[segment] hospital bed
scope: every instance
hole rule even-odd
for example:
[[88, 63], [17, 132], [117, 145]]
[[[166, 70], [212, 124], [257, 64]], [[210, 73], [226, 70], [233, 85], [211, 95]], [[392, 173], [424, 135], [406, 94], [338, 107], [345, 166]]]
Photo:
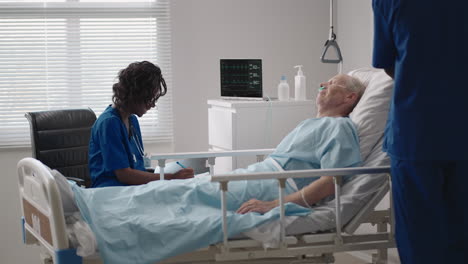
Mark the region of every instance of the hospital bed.
[[[361, 152], [365, 167], [261, 173], [238, 175], [212, 175], [211, 181], [219, 182], [222, 190], [222, 204], [225, 204], [225, 192], [227, 188], [227, 182], [248, 179], [277, 179], [279, 184], [280, 201], [284, 198], [284, 186], [287, 178], [334, 175], [336, 198], [317, 205], [309, 217], [299, 217], [287, 225], [288, 218], [284, 214], [284, 204], [280, 206], [280, 219], [275, 223], [270, 223], [274, 230], [279, 230], [277, 245], [266, 248], [264, 242], [241, 235], [227, 238], [226, 209], [219, 211], [223, 216], [223, 242], [164, 260], [163, 263], [333, 263], [333, 254], [337, 252], [375, 250], [373, 263], [386, 263], [388, 248], [395, 247], [391, 195], [389, 208], [382, 210], [375, 210], [375, 206], [379, 203], [388, 191], [391, 183], [389, 175], [388, 158], [381, 152], [382, 138], [392, 83], [387, 79], [382, 71], [362, 69], [349, 73], [364, 81], [369, 87], [351, 117], [357, 126], [361, 142]], [[41, 258], [44, 263], [102, 263], [98, 254], [82, 258], [76, 255], [76, 249], [70, 243], [67, 233], [61, 194], [51, 171], [39, 161], [31, 158], [25, 158], [18, 163], [19, 187], [23, 212], [23, 239], [26, 244], [38, 244], [44, 249]], [[212, 173], [217, 157], [248, 155], [255, 155], [260, 160], [273, 150], [249, 150], [243, 151], [193, 153], [183, 153], [164, 155], [152, 155], [152, 159], [158, 160], [164, 174], [164, 166], [167, 160], [205, 157]], [[369, 223], [377, 226], [376, 231], [356, 234], [357, 228], [364, 223]], [[356, 175], [347, 183], [341, 186], [341, 178], [345, 175]]]

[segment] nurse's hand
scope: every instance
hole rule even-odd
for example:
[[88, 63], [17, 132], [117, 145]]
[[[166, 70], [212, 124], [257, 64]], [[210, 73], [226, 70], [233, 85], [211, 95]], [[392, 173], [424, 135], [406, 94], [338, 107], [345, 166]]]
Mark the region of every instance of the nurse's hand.
[[194, 176], [194, 170], [191, 168], [185, 168], [180, 170], [176, 173], [172, 174], [170, 179], [186, 179], [193, 178]]
[[252, 199], [242, 204], [240, 208], [236, 211], [236, 213], [243, 214], [251, 212], [257, 212], [263, 214], [278, 206], [278, 202], [277, 200], [271, 201], [261, 201], [256, 199]]

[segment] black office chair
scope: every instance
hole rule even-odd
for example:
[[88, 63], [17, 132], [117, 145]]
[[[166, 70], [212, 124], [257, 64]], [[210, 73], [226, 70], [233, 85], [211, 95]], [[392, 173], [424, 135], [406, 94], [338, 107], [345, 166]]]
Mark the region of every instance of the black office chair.
[[68, 178], [76, 181], [80, 185], [87, 187], [91, 187], [91, 180], [89, 175], [88, 162], [88, 146], [91, 128], [97, 118], [95, 114], [90, 108], [84, 108], [80, 109], [53, 110], [47, 111], [29, 112], [24, 115], [30, 122], [31, 143], [33, 156], [52, 169], [56, 169]]

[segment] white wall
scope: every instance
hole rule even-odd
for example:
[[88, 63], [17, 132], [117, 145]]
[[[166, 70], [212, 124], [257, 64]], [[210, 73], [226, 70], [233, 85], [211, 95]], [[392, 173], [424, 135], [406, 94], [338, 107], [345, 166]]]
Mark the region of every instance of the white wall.
[[21, 149], [17, 150], [0, 151], [0, 165], [2, 172], [2, 176], [0, 188], [0, 210], [1, 214], [0, 225], [0, 263], [39, 263], [39, 251], [35, 248], [30, 247], [23, 245], [22, 241], [20, 217], [21, 213], [20, 202], [18, 191], [18, 187], [16, 168], [16, 163], [22, 158], [31, 154], [31, 149]]
[[372, 60], [373, 34], [373, 16], [371, 2], [370, 0], [338, 0], [336, 13], [337, 19], [337, 40], [340, 46], [343, 58], [343, 71], [344, 73], [357, 68], [364, 67], [370, 67]]
[[323, 44], [328, 36], [328, 1], [292, 0], [287, 1], [281, 0], [172, 0], [173, 77], [175, 126], [175, 151], [206, 151], [208, 147], [207, 99], [220, 98], [219, 58], [263, 58], [263, 92], [272, 96], [277, 96], [276, 88], [281, 75], [285, 74], [293, 91], [294, 65], [300, 64], [304, 65], [304, 72], [307, 78], [308, 90], [315, 88], [317, 83], [330, 77], [336, 73], [336, 66], [321, 64], [319, 60]]
[[[282, 74], [286, 74], [293, 88], [294, 65], [303, 63], [309, 90], [318, 82], [327, 79], [336, 73], [336, 67], [319, 63], [322, 46], [328, 35], [328, 1], [292, 0], [171, 0], [172, 16], [173, 86], [168, 89], [174, 89], [175, 137], [175, 151], [199, 151], [208, 149], [207, 99], [219, 97], [219, 58], [263, 58], [263, 80], [265, 93], [275, 96], [277, 83]], [[20, 225], [20, 204], [17, 186], [16, 163], [22, 158], [30, 155], [31, 149], [0, 150], [0, 166], [3, 172], [2, 183], [0, 187], [0, 251], [1, 263], [39, 263], [39, 254], [37, 248], [22, 245]], [[173, 150], [171, 146], [145, 146], [148, 152], [164, 152]]]

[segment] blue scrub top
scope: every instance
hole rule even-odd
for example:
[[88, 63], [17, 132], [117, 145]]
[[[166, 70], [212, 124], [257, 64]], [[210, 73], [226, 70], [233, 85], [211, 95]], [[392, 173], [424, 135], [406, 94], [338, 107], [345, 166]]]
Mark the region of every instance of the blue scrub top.
[[131, 131], [130, 136], [120, 117], [118, 110], [108, 106], [104, 112], [98, 118], [92, 128], [89, 146], [89, 166], [92, 183], [92, 187], [119, 186], [125, 186], [126, 184], [119, 182], [113, 170], [127, 168], [131, 168], [145, 171], [143, 158], [144, 152], [140, 128], [139, 123], [135, 115], [131, 115], [129, 119], [131, 127]]
[[468, 112], [468, 78], [467, 56], [468, 18], [466, 14], [468, 7], [468, 1], [412, 0], [373, 0], [374, 18], [374, 41], [373, 66], [377, 68], [395, 68], [395, 84], [385, 136], [384, 149], [393, 158], [404, 160], [453, 160], [468, 159], [468, 128], [465, 117]]

